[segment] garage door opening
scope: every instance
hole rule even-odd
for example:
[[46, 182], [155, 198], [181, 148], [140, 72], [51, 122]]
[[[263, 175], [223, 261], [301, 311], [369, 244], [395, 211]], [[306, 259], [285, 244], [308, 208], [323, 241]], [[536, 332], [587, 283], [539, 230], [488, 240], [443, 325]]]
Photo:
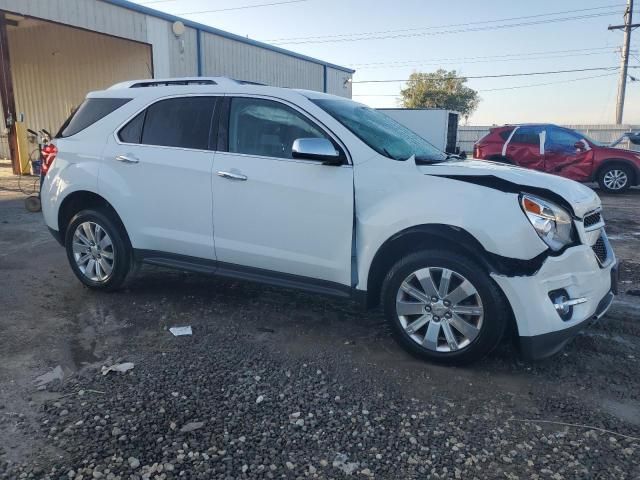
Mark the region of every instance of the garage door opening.
[[[0, 98], [2, 102], [0, 121], [0, 158], [11, 158], [14, 174], [25, 170], [24, 151], [37, 152], [36, 139], [26, 134], [27, 128], [36, 131], [44, 129], [54, 134], [73, 110], [79, 106], [88, 91], [105, 89], [115, 83], [127, 80], [153, 77], [153, 70], [151, 45], [29, 17], [0, 11]], [[19, 143], [22, 159], [21, 163], [18, 157]]]

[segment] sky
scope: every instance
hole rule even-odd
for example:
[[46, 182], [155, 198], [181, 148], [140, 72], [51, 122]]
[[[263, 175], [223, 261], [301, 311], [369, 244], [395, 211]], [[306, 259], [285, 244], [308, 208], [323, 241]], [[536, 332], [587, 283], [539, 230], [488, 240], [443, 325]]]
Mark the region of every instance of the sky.
[[[622, 24], [626, 0], [539, 0], [532, 2], [505, 0], [459, 0], [455, 1], [405, 0], [134, 0], [140, 4], [257, 40], [263, 41], [336, 64], [354, 68], [353, 99], [374, 107], [400, 107], [399, 94], [404, 82], [358, 83], [369, 80], [405, 80], [414, 71], [430, 72], [440, 68], [457, 71], [459, 75], [467, 77], [582, 69], [586, 71], [533, 76], [469, 79], [466, 85], [478, 91], [481, 99], [478, 109], [468, 119], [469, 126], [529, 122], [547, 122], [563, 124], [597, 124], [614, 122], [623, 32], [606, 30], [608, 26]], [[627, 82], [624, 123], [640, 124], [640, 33], [640, 28], [632, 34], [630, 67], [629, 74], [639, 79]], [[640, 21], [640, 1], [634, 8], [634, 21]], [[266, 3], [273, 5], [251, 8], [237, 8]], [[607, 67], [613, 70], [587, 70]]]

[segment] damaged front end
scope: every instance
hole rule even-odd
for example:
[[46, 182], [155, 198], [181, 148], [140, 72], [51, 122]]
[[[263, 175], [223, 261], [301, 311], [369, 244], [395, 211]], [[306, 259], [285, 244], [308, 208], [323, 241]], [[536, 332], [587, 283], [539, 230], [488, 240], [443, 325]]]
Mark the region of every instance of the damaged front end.
[[574, 220], [574, 225], [579, 237], [578, 244], [568, 247], [558, 255], [547, 255], [537, 270], [529, 275], [510, 276], [503, 273], [491, 273], [492, 277], [501, 288], [510, 302], [517, 324], [520, 344], [523, 355], [530, 359], [539, 359], [555, 354], [584, 327], [605, 314], [617, 292], [617, 278], [618, 272], [616, 259], [605, 232], [601, 212], [597, 210], [586, 215], [581, 219]]

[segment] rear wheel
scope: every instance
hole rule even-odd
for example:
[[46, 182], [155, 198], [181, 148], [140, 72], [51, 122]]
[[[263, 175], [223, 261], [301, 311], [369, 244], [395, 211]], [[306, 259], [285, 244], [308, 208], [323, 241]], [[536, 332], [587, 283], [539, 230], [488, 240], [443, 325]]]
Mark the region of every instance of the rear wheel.
[[507, 323], [508, 311], [504, 297], [490, 277], [471, 259], [449, 252], [421, 251], [403, 258], [392, 267], [384, 281], [382, 297], [386, 317], [395, 338], [409, 352], [423, 359], [449, 364], [462, 364], [478, 360], [495, 348], [503, 336]]
[[108, 213], [101, 210], [84, 210], [74, 215], [67, 228], [65, 238], [65, 246], [69, 262], [74, 273], [82, 283], [90, 288], [105, 290], [114, 290], [122, 286], [131, 267], [131, 248], [127, 238], [119, 224]]
[[624, 165], [614, 164], [605, 167], [599, 172], [598, 181], [600, 188], [607, 192], [614, 193], [620, 193], [626, 191], [631, 185], [632, 173], [630, 168]]

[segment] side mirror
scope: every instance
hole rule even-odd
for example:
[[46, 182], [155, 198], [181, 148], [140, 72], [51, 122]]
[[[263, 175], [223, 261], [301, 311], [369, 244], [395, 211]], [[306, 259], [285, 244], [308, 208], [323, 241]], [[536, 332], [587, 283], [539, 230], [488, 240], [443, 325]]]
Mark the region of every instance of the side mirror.
[[585, 150], [585, 145], [583, 141], [579, 141], [574, 144], [575, 149], [578, 150], [582, 151]]
[[292, 157], [299, 159], [319, 160], [329, 165], [338, 165], [342, 164], [339, 152], [335, 149], [333, 144], [327, 138], [300, 138], [295, 140], [294, 140], [292, 148]]

